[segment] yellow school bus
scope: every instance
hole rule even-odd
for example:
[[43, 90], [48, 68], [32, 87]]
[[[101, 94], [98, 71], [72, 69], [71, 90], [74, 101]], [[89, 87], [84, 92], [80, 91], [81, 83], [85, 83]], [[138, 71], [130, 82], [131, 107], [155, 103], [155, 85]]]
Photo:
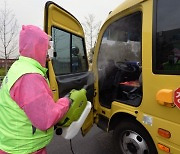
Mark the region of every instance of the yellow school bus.
[[62, 97], [72, 89], [80, 89], [87, 84], [87, 96], [89, 101], [92, 102], [93, 107], [82, 128], [82, 133], [85, 135], [95, 123], [100, 128], [108, 132], [114, 130], [114, 143], [117, 153], [124, 154], [148, 154], [165, 153], [180, 154], [180, 112], [179, 108], [180, 100], [180, 60], [180, 21], [179, 17], [180, 11], [180, 0], [126, 0], [108, 15], [107, 19], [102, 26], [99, 33], [93, 57], [92, 68], [89, 72], [85, 43], [85, 39], [83, 29], [79, 21], [70, 13], [53, 2], [46, 2], [45, 9], [44, 28], [45, 32], [52, 36], [54, 50], [51, 59], [48, 63], [50, 85], [54, 95], [55, 100]]

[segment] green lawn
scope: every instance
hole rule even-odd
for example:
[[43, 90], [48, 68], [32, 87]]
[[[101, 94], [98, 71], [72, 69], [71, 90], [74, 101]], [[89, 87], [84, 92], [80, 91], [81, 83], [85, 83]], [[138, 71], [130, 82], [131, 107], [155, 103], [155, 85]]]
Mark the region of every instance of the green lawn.
[[0, 68], [0, 76], [5, 76], [5, 69], [4, 68]]

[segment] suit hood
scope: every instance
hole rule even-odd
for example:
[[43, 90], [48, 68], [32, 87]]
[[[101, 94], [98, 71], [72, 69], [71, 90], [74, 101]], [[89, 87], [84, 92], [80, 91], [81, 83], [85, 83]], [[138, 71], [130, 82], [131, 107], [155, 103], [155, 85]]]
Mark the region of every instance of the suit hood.
[[48, 44], [49, 40], [48, 39], [48, 35], [38, 27], [31, 25], [24, 26], [24, 24], [20, 33], [19, 40], [19, 51], [21, 56], [23, 56], [31, 58], [37, 61], [38, 61], [44, 68], [46, 63], [46, 59], [48, 48]]

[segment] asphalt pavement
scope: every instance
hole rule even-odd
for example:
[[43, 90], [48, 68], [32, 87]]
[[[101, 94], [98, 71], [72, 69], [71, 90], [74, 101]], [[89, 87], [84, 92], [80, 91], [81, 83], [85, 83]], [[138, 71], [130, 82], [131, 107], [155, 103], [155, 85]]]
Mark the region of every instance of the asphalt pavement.
[[[112, 133], [112, 132], [109, 133], [105, 132], [97, 127], [95, 124], [88, 134], [87, 133], [85, 137], [82, 136], [80, 131], [71, 141], [72, 143], [72, 148], [74, 152], [74, 154], [114, 154], [113, 148]], [[51, 142], [47, 147], [47, 150], [48, 154], [73, 154], [71, 150], [70, 141], [71, 140], [66, 140], [60, 136], [55, 134], [54, 135], [53, 139]]]

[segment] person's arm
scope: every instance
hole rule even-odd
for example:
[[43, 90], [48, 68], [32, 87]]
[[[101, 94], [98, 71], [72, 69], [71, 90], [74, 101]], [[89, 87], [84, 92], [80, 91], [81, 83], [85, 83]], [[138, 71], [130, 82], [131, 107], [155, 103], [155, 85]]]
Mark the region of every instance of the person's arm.
[[31, 121], [33, 126], [41, 130], [46, 130], [48, 129], [57, 123], [65, 114], [68, 111], [69, 107], [69, 103], [70, 103], [68, 98], [62, 98], [60, 99], [55, 103], [52, 97], [52, 93], [46, 81], [41, 75], [37, 74], [26, 74], [21, 77], [13, 86], [10, 91], [10, 94], [13, 100], [18, 104], [21, 109], [23, 109], [27, 116], [30, 120]]

